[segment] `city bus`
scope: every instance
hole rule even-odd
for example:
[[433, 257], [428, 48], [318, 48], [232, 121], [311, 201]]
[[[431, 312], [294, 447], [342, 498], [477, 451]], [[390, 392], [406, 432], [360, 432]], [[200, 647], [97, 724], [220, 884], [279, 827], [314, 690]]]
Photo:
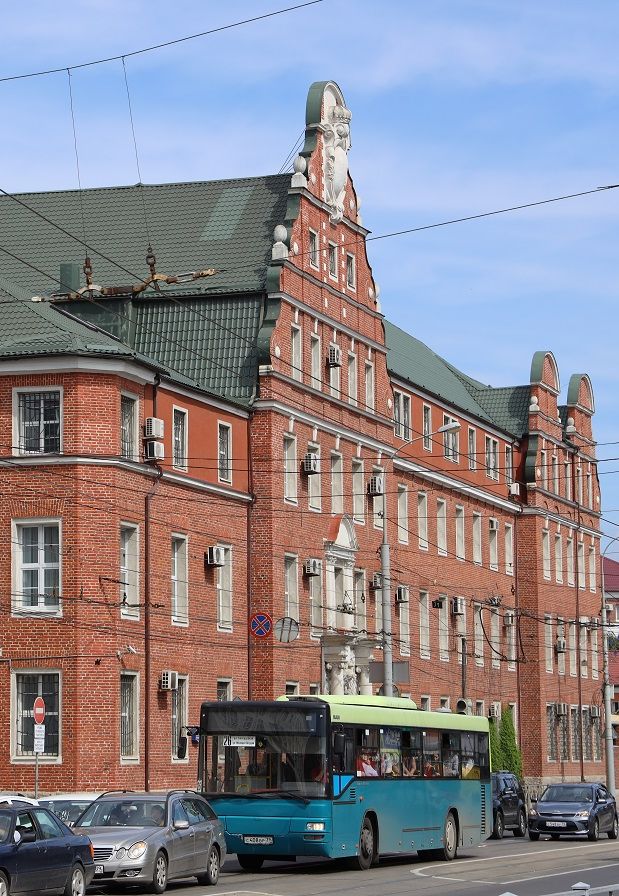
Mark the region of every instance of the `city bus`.
[[278, 698], [274, 701], [248, 701], [204, 702], [201, 708], [198, 783], [224, 824], [227, 845], [245, 871], [257, 871], [266, 859], [293, 860], [300, 856], [347, 858], [352, 866], [366, 870], [378, 861], [379, 855], [416, 852], [425, 858], [455, 859], [459, 847], [473, 847], [490, 835], [492, 826], [488, 720], [479, 716], [419, 710], [410, 699], [357, 696], [310, 695]]

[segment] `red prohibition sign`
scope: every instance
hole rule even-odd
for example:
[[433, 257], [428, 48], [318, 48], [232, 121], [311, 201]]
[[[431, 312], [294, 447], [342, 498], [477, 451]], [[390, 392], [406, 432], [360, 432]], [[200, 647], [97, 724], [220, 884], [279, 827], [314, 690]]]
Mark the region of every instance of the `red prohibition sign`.
[[253, 636], [260, 639], [270, 636], [273, 626], [273, 622], [272, 618], [268, 613], [260, 612], [255, 612], [250, 619], [250, 628]]

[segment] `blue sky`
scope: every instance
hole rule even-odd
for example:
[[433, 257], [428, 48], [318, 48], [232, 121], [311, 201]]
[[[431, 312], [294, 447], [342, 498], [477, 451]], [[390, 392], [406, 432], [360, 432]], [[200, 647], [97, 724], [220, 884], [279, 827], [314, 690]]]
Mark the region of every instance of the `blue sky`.
[[[144, 182], [236, 177], [277, 172], [303, 128], [306, 90], [313, 80], [334, 79], [340, 84], [353, 115], [350, 163], [366, 226], [378, 234], [619, 182], [619, 7], [615, 1], [520, 0], [325, 0], [315, 6], [127, 60]], [[599, 443], [619, 442], [617, 338], [619, 190], [371, 244], [370, 256], [386, 315], [472, 376], [497, 386], [527, 382], [533, 351], [551, 348], [558, 360], [564, 395], [571, 373], [589, 373], [598, 403], [594, 429]], [[285, 7], [281, 0], [228, 1], [168, 0], [36, 0], [27, 4], [1, 4], [0, 19], [3, 46], [0, 77], [117, 54]], [[73, 188], [76, 179], [66, 73], [1, 84], [0, 187], [16, 191]], [[83, 186], [135, 183], [137, 179], [120, 62], [75, 71], [72, 78]], [[604, 517], [619, 525], [619, 474], [601, 475]], [[599, 445], [600, 458], [619, 457], [619, 445]], [[613, 461], [600, 464], [600, 472], [619, 468]], [[604, 531], [615, 536], [619, 528], [607, 521]]]

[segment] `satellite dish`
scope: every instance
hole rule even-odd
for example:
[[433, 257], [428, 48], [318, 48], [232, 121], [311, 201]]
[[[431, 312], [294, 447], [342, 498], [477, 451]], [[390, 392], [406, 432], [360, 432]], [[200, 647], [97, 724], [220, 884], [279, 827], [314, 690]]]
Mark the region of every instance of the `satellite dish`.
[[278, 640], [283, 643], [289, 643], [297, 639], [300, 631], [299, 624], [294, 618], [286, 616], [277, 620], [274, 625], [274, 631]]

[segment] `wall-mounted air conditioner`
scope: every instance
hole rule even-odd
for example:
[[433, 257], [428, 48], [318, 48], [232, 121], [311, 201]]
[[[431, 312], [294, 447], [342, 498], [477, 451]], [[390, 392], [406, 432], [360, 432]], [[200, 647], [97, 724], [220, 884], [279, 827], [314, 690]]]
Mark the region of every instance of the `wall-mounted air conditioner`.
[[316, 576], [320, 576], [322, 572], [322, 561], [317, 558], [308, 558], [303, 565], [303, 574], [309, 577]]
[[160, 690], [178, 690], [178, 672], [171, 670], [162, 670], [159, 686]]
[[308, 452], [304, 455], [303, 462], [303, 472], [309, 475], [318, 474], [320, 471], [320, 460], [319, 455], [315, 452]]
[[568, 712], [568, 704], [564, 702], [558, 702], [555, 706], [556, 715], [559, 717], [563, 717], [567, 716]]
[[512, 482], [509, 486], [508, 490], [508, 494], [513, 497], [520, 497], [520, 484], [516, 482]]
[[512, 627], [515, 622], [515, 615], [514, 611], [509, 610], [504, 612], [503, 623], [505, 627]]
[[164, 443], [157, 441], [147, 441], [145, 444], [145, 448], [144, 452], [146, 460], [160, 460], [164, 458], [165, 452]]
[[384, 477], [381, 475], [374, 475], [369, 478], [367, 487], [368, 495], [373, 497], [384, 495]]
[[452, 615], [457, 616], [461, 616], [465, 615], [465, 599], [462, 597], [453, 597], [451, 601], [451, 611]]
[[144, 432], [144, 439], [162, 439], [164, 436], [164, 423], [163, 419], [152, 417], [148, 417], [145, 419]]
[[382, 577], [381, 573], [374, 573], [371, 580], [370, 585], [371, 590], [378, 590], [382, 589]]
[[590, 714], [591, 718], [599, 718], [600, 716], [600, 707], [596, 705], [592, 705], [594, 706], [590, 706]]
[[409, 597], [408, 588], [404, 586], [397, 586], [395, 593], [395, 604], [401, 604], [409, 602]]
[[217, 567], [221, 567], [225, 565], [225, 552], [223, 548], [219, 546], [210, 546], [204, 556], [205, 558], [205, 562], [208, 566]]
[[488, 712], [489, 718], [495, 719], [500, 718], [500, 706], [495, 703], [491, 703], [489, 707], [489, 714]]
[[341, 367], [342, 362], [342, 358], [341, 347], [332, 344], [329, 348], [327, 358], [327, 367]]
[[556, 640], [556, 646], [555, 644], [557, 654], [561, 654], [566, 652], [566, 639], [562, 637], [558, 637]]

